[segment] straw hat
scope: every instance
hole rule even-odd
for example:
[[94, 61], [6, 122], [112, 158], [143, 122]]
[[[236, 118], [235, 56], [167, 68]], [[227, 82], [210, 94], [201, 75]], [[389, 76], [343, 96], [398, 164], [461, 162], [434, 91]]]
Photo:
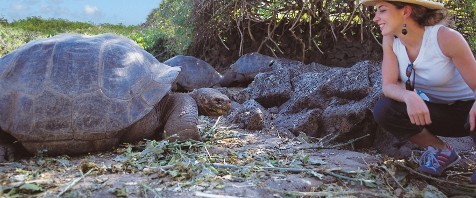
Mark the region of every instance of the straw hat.
[[442, 9], [444, 8], [444, 4], [438, 2], [434, 2], [429, 0], [360, 0], [360, 3], [367, 6], [375, 6], [376, 4], [376, 3], [384, 1], [391, 1], [407, 3], [419, 5], [423, 6], [429, 9]]

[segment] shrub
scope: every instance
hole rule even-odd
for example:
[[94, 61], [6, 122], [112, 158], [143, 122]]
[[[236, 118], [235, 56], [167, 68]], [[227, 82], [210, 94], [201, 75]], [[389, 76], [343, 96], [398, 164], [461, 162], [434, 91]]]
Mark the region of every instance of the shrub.
[[39, 17], [29, 17], [22, 20], [15, 21], [10, 24], [11, 27], [20, 28], [26, 31], [35, 32], [40, 32], [48, 35], [52, 35], [63, 32], [67, 32], [71, 30], [82, 29], [87, 29], [95, 26], [90, 24], [79, 22], [71, 22], [66, 20], [58, 19], [50, 19], [46, 20]]
[[166, 60], [178, 54], [186, 54], [191, 42], [193, 27], [189, 19], [189, 16], [192, 9], [192, 0], [163, 0], [158, 8], [153, 10], [149, 15], [146, 22], [141, 27], [142, 31], [138, 32], [136, 36], [143, 38], [140, 42], [144, 42], [144, 48], [155, 56], [161, 61]]
[[[234, 0], [225, 1], [219, 0], [204, 1], [200, 0], [193, 0], [193, 15], [194, 33], [193, 41], [190, 47], [190, 54], [203, 59], [213, 65], [221, 64], [226, 67], [240, 56], [244, 54], [256, 51], [267, 55], [295, 59], [306, 63], [316, 62], [331, 66], [348, 66], [348, 60], [367, 59], [381, 59], [381, 50], [380, 46], [381, 36], [378, 29], [372, 19], [374, 15], [374, 9], [361, 6], [358, 0], [316, 0], [302, 1], [298, 0], [282, 1]], [[460, 0], [456, 1], [444, 0], [438, 0], [444, 3], [454, 16], [457, 30], [463, 33], [474, 52], [476, 48], [476, 31], [475, 26], [476, 0]], [[346, 64], [339, 64], [339, 61], [346, 62]]]
[[17, 28], [9, 27], [5, 24], [0, 24], [0, 46], [2, 46], [0, 49], [0, 57], [12, 51], [30, 41], [33, 40], [46, 37], [46, 36], [36, 32], [26, 31], [22, 29]]
[[89, 35], [94, 35], [104, 33], [113, 33], [125, 36], [129, 36], [136, 30], [136, 26], [113, 25], [109, 24], [93, 25], [87, 23], [75, 22], [59, 19], [43, 19], [39, 17], [31, 17], [26, 19], [15, 21], [11, 23], [5, 22], [4, 23], [0, 22], [0, 47], [0, 57], [10, 52], [24, 44], [32, 40], [49, 37], [62, 33], [77, 33]]

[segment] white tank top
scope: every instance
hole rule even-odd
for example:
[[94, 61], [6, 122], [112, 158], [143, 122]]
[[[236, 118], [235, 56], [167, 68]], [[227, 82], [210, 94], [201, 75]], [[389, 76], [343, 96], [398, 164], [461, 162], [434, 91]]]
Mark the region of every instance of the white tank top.
[[[437, 38], [438, 30], [443, 25], [437, 25], [433, 26], [426, 26], [420, 50], [416, 60], [413, 62], [415, 71], [415, 88], [425, 94], [431, 102], [440, 103], [452, 103], [458, 100], [469, 100], [474, 99], [473, 92], [463, 79], [461, 75], [451, 60], [451, 59], [444, 55], [439, 46]], [[407, 80], [406, 69], [410, 61], [405, 47], [399, 38], [394, 38], [393, 50], [397, 57], [399, 65], [400, 79], [404, 82]], [[413, 83], [413, 75], [409, 78]]]

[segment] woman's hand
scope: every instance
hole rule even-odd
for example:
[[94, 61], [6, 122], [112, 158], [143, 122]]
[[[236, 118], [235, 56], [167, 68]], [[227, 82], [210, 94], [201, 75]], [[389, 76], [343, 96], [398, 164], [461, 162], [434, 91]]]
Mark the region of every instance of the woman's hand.
[[[412, 124], [422, 126], [431, 124], [431, 121], [428, 107], [427, 106], [421, 97], [415, 92], [407, 92], [404, 96], [404, 101], [406, 104], [407, 108], [407, 112]], [[475, 111], [474, 112], [476, 116], [476, 108], [473, 104], [473, 108]]]
[[476, 133], [475, 129], [476, 127], [476, 100], [472, 107], [469, 113], [469, 117], [470, 131], [474, 133], [475, 135]]

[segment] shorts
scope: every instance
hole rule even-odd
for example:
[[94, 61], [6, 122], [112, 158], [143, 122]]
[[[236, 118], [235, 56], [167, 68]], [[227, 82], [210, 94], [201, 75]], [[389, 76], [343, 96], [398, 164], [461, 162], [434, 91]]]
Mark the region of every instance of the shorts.
[[469, 124], [469, 112], [475, 100], [464, 101], [460, 101], [450, 104], [441, 104], [425, 101], [430, 113], [430, 118], [432, 122], [430, 125], [423, 126], [419, 126], [411, 123], [406, 108], [406, 104], [386, 97], [383, 97], [378, 101], [373, 110], [373, 115], [376, 122], [384, 129], [392, 134], [401, 141], [406, 140], [412, 136], [422, 132], [423, 128], [426, 128], [431, 133], [438, 136], [449, 137], [462, 137], [470, 135]]

